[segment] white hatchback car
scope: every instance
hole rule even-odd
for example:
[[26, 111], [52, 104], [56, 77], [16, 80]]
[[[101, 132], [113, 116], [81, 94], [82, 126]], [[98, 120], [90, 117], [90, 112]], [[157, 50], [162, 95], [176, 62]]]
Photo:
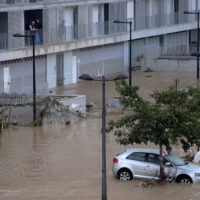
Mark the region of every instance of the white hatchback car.
[[[118, 177], [121, 180], [130, 180], [133, 178], [139, 178], [152, 179], [159, 180], [160, 172], [160, 161], [159, 150], [151, 149], [131, 148], [120, 154], [116, 156], [113, 160], [113, 171], [114, 175]], [[200, 166], [189, 163], [186, 163], [181, 159], [173, 154], [168, 154], [165, 150], [163, 154], [164, 162], [164, 173], [167, 180], [171, 181], [175, 180], [176, 182], [189, 183], [196, 183], [200, 182]]]

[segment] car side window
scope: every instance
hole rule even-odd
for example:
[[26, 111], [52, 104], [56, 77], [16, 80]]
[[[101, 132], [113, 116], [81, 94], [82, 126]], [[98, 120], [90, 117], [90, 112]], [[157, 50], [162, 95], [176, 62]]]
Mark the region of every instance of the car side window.
[[146, 153], [140, 152], [135, 152], [133, 153], [128, 156], [127, 157], [126, 159], [139, 161], [146, 162], [147, 161], [147, 157]]
[[159, 155], [155, 154], [148, 154], [148, 162], [152, 163], [157, 164], [159, 165], [160, 163], [160, 159]]

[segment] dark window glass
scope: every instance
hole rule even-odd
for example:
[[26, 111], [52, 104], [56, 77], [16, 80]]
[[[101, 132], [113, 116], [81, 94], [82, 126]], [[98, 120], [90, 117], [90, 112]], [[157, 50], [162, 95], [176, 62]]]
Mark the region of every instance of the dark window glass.
[[146, 153], [139, 152], [135, 152], [131, 154], [127, 157], [127, 159], [139, 161], [146, 162], [147, 160], [147, 158]]
[[175, 12], [179, 12], [179, 0], [174, 0], [174, 10]]
[[158, 164], [160, 164], [160, 160], [159, 155], [155, 154], [149, 154], [148, 157], [148, 162], [156, 164], [160, 165]]
[[15, 2], [15, 0], [6, 0], [6, 3], [9, 4], [14, 4]]
[[164, 36], [162, 34], [159, 38], [160, 47], [163, 47], [164, 45]]

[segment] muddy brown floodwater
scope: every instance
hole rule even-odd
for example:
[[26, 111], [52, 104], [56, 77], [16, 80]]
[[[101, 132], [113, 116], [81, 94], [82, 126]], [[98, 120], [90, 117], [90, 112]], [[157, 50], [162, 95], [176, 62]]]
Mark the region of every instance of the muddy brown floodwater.
[[[66, 126], [61, 123], [57, 122], [41, 127], [12, 127], [6, 130], [0, 137], [0, 200], [83, 200], [94, 200], [101, 199], [101, 136], [100, 132], [101, 126], [101, 119], [91, 117], [86, 119], [80, 119], [76, 121], [69, 126]], [[107, 168], [108, 200], [119, 200], [123, 199], [130, 200], [170, 200], [199, 200], [200, 196], [200, 184], [195, 184], [187, 186], [175, 184], [167, 184], [167, 183], [145, 188], [138, 186], [139, 180], [134, 180], [127, 182], [119, 181], [113, 177], [111, 168], [113, 158], [117, 153], [122, 152], [126, 148], [116, 143], [113, 134], [107, 135]], [[149, 98], [148, 95], [153, 89], [164, 89], [174, 83], [174, 79], [179, 79], [179, 87], [182, 88], [188, 85], [196, 85], [195, 78], [195, 74], [191, 73], [183, 74], [175, 72], [171, 73], [159, 73], [157, 72], [151, 73], [133, 72], [134, 83], [141, 87], [140, 94], [145, 98]], [[93, 102], [97, 111], [100, 107], [101, 99], [101, 84], [93, 82], [80, 82], [77, 84], [59, 88], [52, 92], [60, 94], [86, 94], [89, 102]], [[107, 99], [112, 98], [118, 94], [115, 92], [113, 83], [108, 83], [106, 87], [107, 90], [106, 95]], [[115, 117], [120, 112], [107, 109], [109, 119]], [[178, 147], [174, 147], [174, 154], [182, 155], [182, 150]], [[144, 145], [134, 145], [134, 147], [144, 147]], [[147, 147], [153, 147], [152, 144]]]

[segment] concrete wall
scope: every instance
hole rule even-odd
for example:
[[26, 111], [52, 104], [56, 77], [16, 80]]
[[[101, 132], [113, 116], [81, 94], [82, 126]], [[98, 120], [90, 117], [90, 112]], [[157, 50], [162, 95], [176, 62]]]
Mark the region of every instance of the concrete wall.
[[109, 6], [109, 34], [111, 34], [124, 31], [126, 30], [126, 24], [119, 24], [116, 26], [117, 25], [112, 22], [115, 20], [126, 21], [127, 17], [127, 2], [122, 2], [124, 3], [110, 3]]
[[188, 59], [166, 58], [155, 59], [153, 62], [149, 63], [147, 61], [147, 65], [152, 69], [155, 71], [167, 71], [189, 72], [196, 72], [196, 59]]
[[88, 48], [73, 52], [75, 56], [77, 56], [78, 63], [77, 67], [78, 67], [77, 72], [78, 76], [84, 73], [87, 73], [93, 76], [99, 76], [99, 75], [112, 73], [119, 72], [124, 70], [124, 47], [123, 43], [119, 43], [119, 44], [105, 46], [101, 46], [94, 48]]
[[74, 20], [73, 15], [74, 9], [72, 6], [71, 8], [67, 7], [69, 8], [64, 8], [64, 23], [66, 24], [63, 24], [67, 27], [69, 27], [64, 31], [66, 32], [65, 35], [66, 40], [69, 41], [74, 38], [74, 28], [73, 30]]
[[51, 55], [47, 55], [47, 80], [48, 88], [52, 88], [56, 87], [56, 55], [54, 54], [49, 54]]
[[14, 39], [13, 34], [18, 33], [22, 33], [23, 35], [24, 27], [24, 15], [23, 11], [18, 11], [16, 12], [9, 12], [8, 15], [8, 47], [11, 48], [17, 48], [23, 45], [24, 38], [15, 38]]
[[[22, 94], [23, 93], [28, 94], [32, 94], [33, 88], [33, 72], [32, 59], [28, 59], [24, 60], [17, 60], [7, 63], [1, 63], [0, 66], [1, 71], [4, 77], [3, 76], [4, 83], [2, 88], [1, 86], [1, 92], [16, 93]], [[36, 58], [36, 91], [37, 95], [44, 95], [47, 93], [46, 72], [46, 61], [45, 57], [41, 57], [43, 58]]]
[[[71, 98], [69, 98], [66, 100], [60, 100], [59, 102], [63, 104], [65, 106], [69, 106], [73, 113], [74, 112], [78, 111], [80, 112], [84, 114], [85, 114], [86, 110], [86, 96], [84, 95], [79, 95], [77, 96], [71, 96]], [[76, 105], [78, 106], [73, 109], [73, 104]], [[70, 97], [69, 95], [68, 97]]]
[[88, 20], [88, 14], [89, 6], [81, 6], [79, 7], [78, 8], [78, 25], [79, 23], [78, 32], [78, 36], [79, 38], [83, 38], [87, 36], [88, 35], [88, 31], [87, 27], [89, 18]]
[[45, 35], [44, 39], [44, 43], [55, 42], [57, 41], [59, 35], [57, 31], [59, 30], [57, 28], [59, 24], [59, 12], [60, 10], [56, 8], [52, 8], [50, 9], [44, 9], [43, 12], [43, 35]]
[[189, 50], [187, 46], [189, 42], [189, 37], [187, 32], [183, 32], [179, 33], [166, 35], [164, 37], [164, 47], [162, 49], [162, 54], [169, 55], [185, 55], [183, 54], [189, 51]]
[[[77, 81], [77, 64], [76, 56], [74, 56], [72, 51], [67, 51], [63, 53], [64, 55], [64, 72], [63, 76], [64, 80], [64, 85], [65, 85], [78, 82]], [[57, 87], [57, 67], [56, 58], [56, 54], [50, 54], [52, 55], [47, 55], [47, 78], [48, 88], [53, 88]]]
[[99, 12], [99, 5], [93, 5], [92, 8], [92, 21], [93, 27], [92, 32], [93, 30], [92, 35], [93, 37], [97, 36], [99, 25], [98, 27], [100, 13]]
[[77, 81], [76, 64], [74, 67], [73, 58], [74, 60], [73, 56], [73, 52], [71, 51], [67, 52], [65, 52], [64, 55], [64, 85], [70, 84], [72, 83], [76, 83]]

